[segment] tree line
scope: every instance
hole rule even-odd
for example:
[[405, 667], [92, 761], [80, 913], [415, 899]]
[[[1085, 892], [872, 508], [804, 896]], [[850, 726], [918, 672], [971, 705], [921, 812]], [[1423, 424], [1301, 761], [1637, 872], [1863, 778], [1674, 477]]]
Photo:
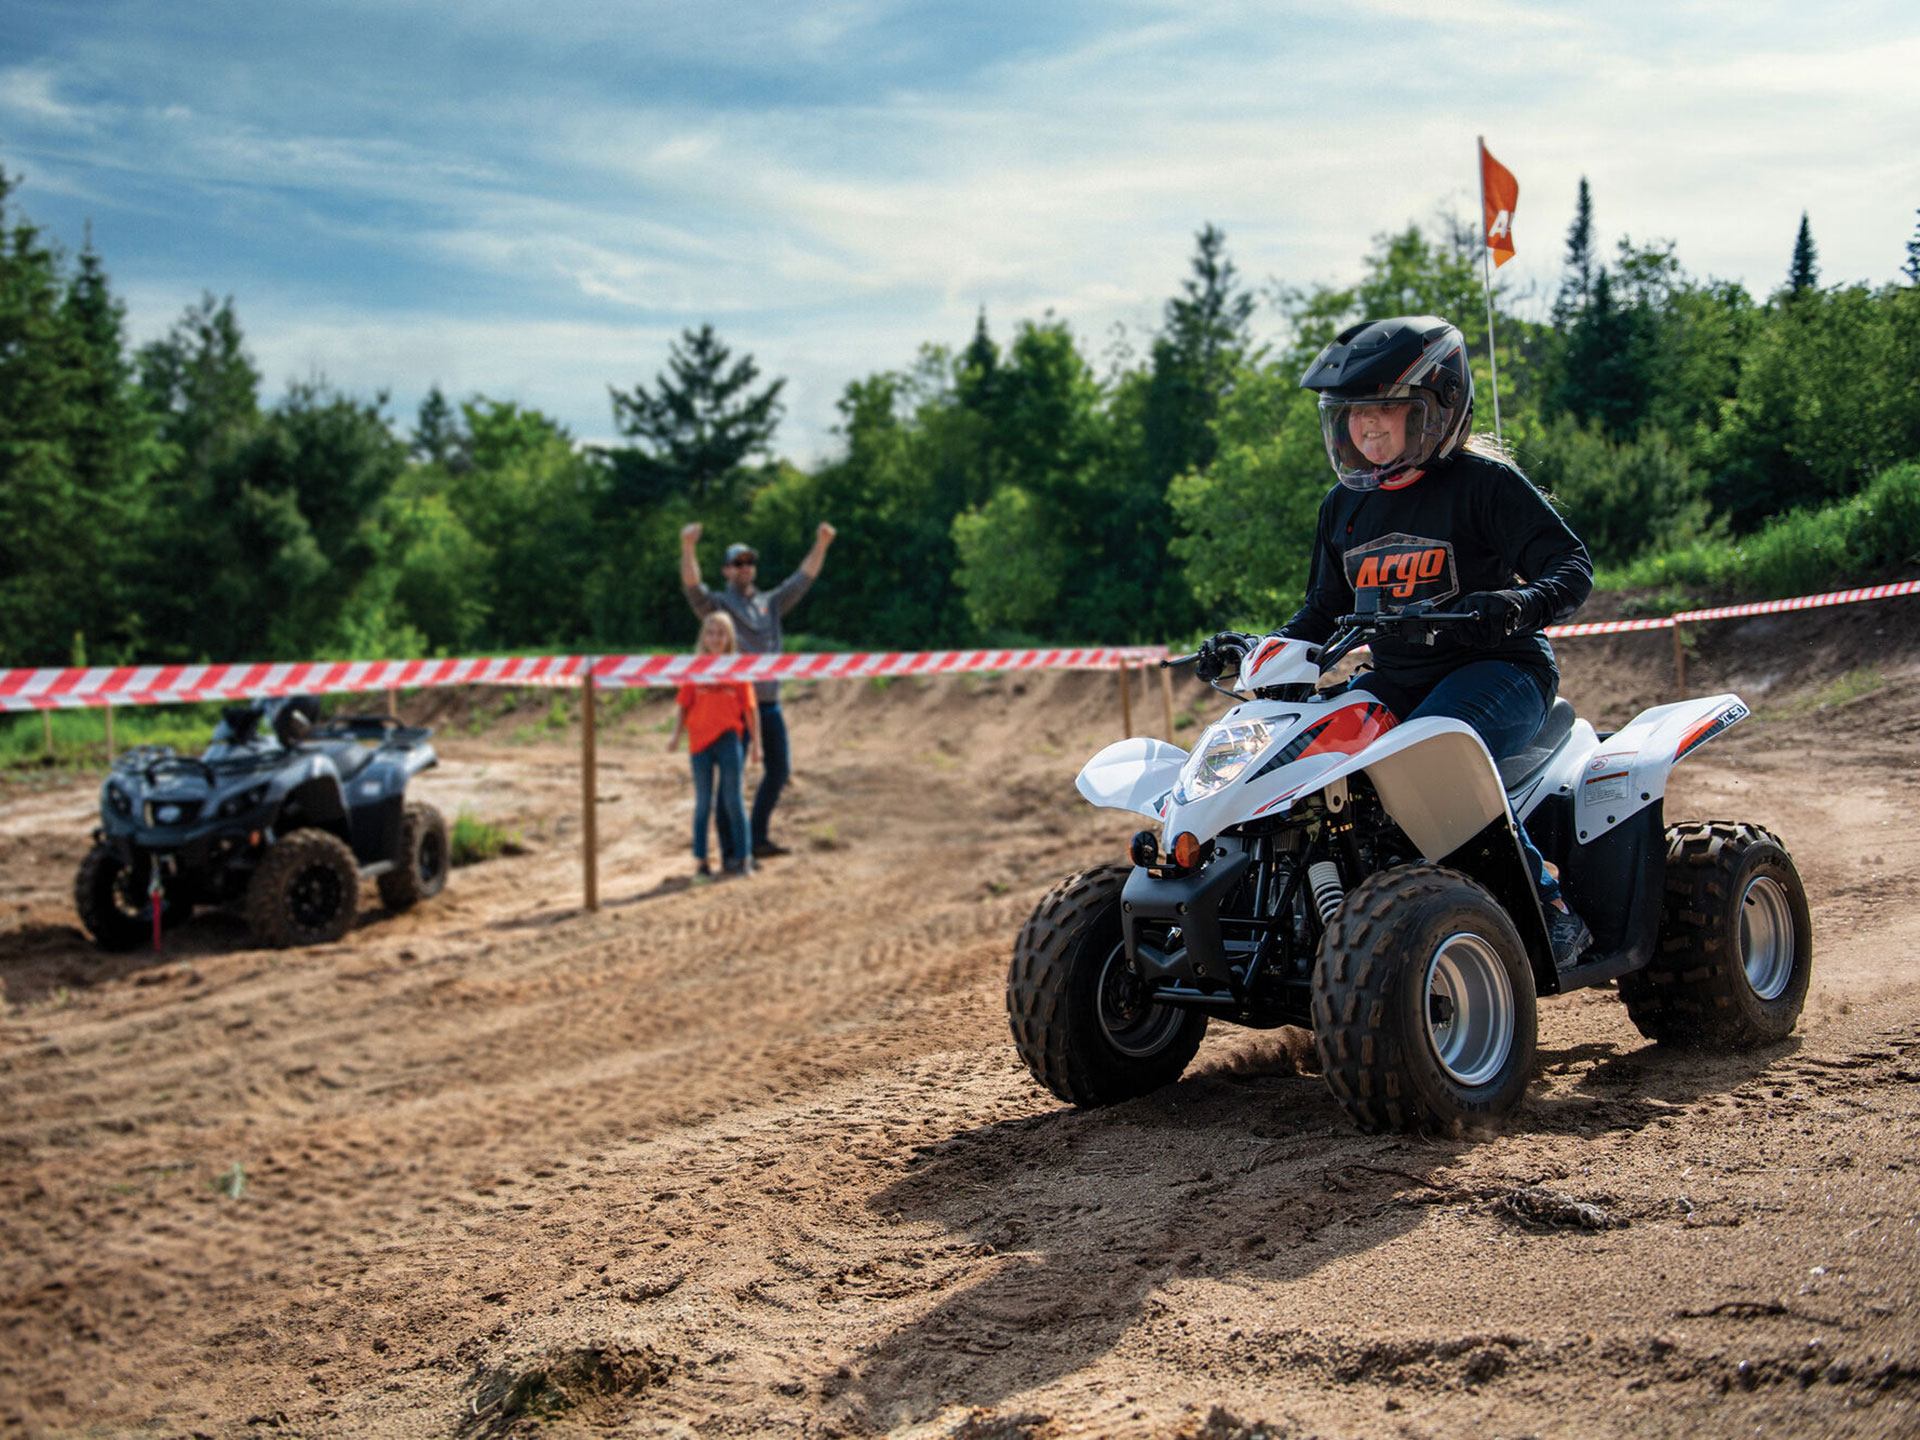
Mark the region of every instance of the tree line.
[[[691, 629], [675, 580], [675, 535], [688, 519], [759, 546], [768, 577], [797, 562], [819, 518], [840, 524], [830, 577], [808, 602], [806, 625], [816, 643], [921, 649], [982, 643], [1158, 641], [1233, 622], [1268, 624], [1290, 612], [1303, 588], [1316, 508], [1331, 479], [1303, 366], [1336, 331], [1362, 317], [1435, 312], [1460, 325], [1474, 353], [1482, 429], [1492, 422], [1477, 228], [1452, 216], [1376, 238], [1354, 286], [1249, 286], [1208, 224], [1154, 331], [1095, 359], [1066, 322], [1049, 314], [996, 333], [984, 312], [964, 344], [926, 344], [910, 364], [852, 380], [838, 402], [837, 454], [809, 470], [775, 457], [784, 386], [705, 325], [682, 334], [655, 378], [608, 392], [618, 444], [583, 446], [552, 418], [508, 400], [430, 392], [410, 424], [316, 379], [267, 400], [232, 301], [203, 296], [158, 341], [130, 347], [124, 309], [90, 240], [71, 258], [15, 204], [16, 181], [0, 176], [0, 665], [397, 656], [501, 650], [685, 649]], [[1767, 296], [1686, 271], [1669, 243], [1601, 242], [1585, 179], [1547, 318], [1527, 319], [1528, 297], [1495, 291], [1503, 428], [1524, 469], [1556, 500], [1605, 566], [1700, 541], [1734, 543], [1774, 516], [1857, 494], [1885, 467], [1920, 455], [1920, 230], [1907, 243], [1902, 281], [1824, 286], [1805, 216], [1781, 285]], [[1256, 337], [1256, 317], [1274, 321], [1279, 340]]]

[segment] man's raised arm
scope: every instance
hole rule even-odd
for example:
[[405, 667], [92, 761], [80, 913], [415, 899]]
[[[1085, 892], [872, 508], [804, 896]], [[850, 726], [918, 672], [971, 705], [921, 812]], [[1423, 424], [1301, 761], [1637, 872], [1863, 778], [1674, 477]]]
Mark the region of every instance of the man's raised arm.
[[836, 536], [836, 530], [831, 524], [823, 522], [818, 526], [815, 542], [802, 562], [800, 568], [807, 576], [810, 581], [817, 579], [821, 571], [827, 551]]
[[680, 533], [681, 545], [680, 576], [685, 594], [696, 615], [703, 619], [715, 608], [703, 585], [695, 550], [703, 528], [699, 522], [692, 522], [683, 527]]

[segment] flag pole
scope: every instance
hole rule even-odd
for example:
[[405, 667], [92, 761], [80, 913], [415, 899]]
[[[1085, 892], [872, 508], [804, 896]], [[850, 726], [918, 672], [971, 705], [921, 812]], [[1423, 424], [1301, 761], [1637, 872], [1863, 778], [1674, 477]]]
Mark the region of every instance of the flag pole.
[[1485, 163], [1486, 155], [1483, 135], [1477, 138], [1482, 218], [1481, 227], [1483, 258], [1483, 280], [1486, 296], [1490, 366], [1492, 383], [1496, 440], [1503, 444], [1498, 393], [1497, 359], [1494, 330], [1494, 313], [1491, 291], [1490, 239], [1486, 224]]

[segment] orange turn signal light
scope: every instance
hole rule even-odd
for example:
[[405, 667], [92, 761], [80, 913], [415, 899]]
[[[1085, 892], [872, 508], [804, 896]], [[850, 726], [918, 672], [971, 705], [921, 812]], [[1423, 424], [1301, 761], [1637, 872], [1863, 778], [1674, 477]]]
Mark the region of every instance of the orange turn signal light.
[[1199, 865], [1201, 848], [1196, 836], [1190, 832], [1183, 832], [1174, 839], [1171, 853], [1175, 864], [1184, 869], [1193, 869]]

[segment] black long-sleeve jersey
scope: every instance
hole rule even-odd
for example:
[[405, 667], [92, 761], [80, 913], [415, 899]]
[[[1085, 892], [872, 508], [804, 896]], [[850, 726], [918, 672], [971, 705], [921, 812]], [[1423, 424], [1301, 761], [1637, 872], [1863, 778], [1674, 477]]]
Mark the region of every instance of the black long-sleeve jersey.
[[1280, 632], [1316, 643], [1333, 634], [1338, 616], [1354, 612], [1356, 591], [1375, 590], [1382, 610], [1395, 611], [1414, 601], [1442, 602], [1479, 591], [1519, 589], [1526, 606], [1521, 629], [1492, 648], [1475, 648], [1442, 629], [1431, 646], [1412, 644], [1386, 633], [1371, 641], [1376, 669], [1384, 678], [1422, 690], [1469, 660], [1495, 658], [1557, 673], [1553, 650], [1541, 628], [1571, 616], [1592, 590], [1592, 564], [1584, 545], [1526, 477], [1508, 465], [1463, 451], [1406, 487], [1357, 492], [1337, 483], [1322, 502], [1306, 601]]

